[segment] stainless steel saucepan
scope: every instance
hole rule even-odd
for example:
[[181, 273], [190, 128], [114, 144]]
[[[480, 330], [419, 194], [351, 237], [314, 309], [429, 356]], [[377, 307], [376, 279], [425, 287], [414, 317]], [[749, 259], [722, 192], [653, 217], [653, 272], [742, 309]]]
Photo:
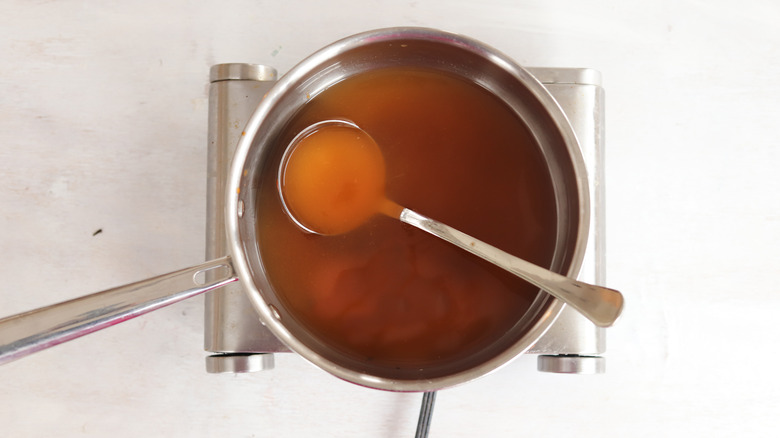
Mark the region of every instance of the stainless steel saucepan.
[[375, 69], [396, 66], [417, 66], [441, 71], [473, 81], [497, 96], [522, 119], [534, 136], [544, 156], [553, 181], [557, 215], [557, 241], [550, 269], [573, 278], [577, 278], [587, 239], [589, 203], [585, 170], [577, 140], [565, 116], [555, 101], [536, 79], [506, 56], [486, 45], [459, 35], [423, 28], [389, 28], [359, 34], [334, 43], [311, 55], [282, 77], [263, 100], [248, 123], [235, 153], [227, 185], [227, 207], [225, 213], [230, 250], [228, 256], [186, 269], [13, 316], [0, 320], [0, 363], [8, 362], [235, 281], [242, 283], [262, 322], [288, 347], [316, 365], [338, 377], [363, 386], [396, 391], [431, 391], [466, 382], [494, 370], [524, 352], [540, 338], [554, 321], [564, 303], [540, 291], [528, 313], [518, 316], [516, 325], [497, 342], [467, 360], [421, 370], [412, 376], [396, 374], [394, 370], [356, 360], [325, 345], [298, 323], [288, 312], [266, 277], [258, 244], [256, 227], [258, 219], [256, 193], [264, 165], [273, 151], [287, 146], [276, 142], [286, 125], [309, 98], [349, 76]]

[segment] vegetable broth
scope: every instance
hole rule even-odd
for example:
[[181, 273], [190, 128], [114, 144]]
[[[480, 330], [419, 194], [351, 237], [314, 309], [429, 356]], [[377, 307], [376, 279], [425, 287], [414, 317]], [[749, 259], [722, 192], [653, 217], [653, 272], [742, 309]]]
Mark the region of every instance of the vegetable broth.
[[277, 153], [263, 173], [258, 198], [258, 233], [266, 276], [292, 315], [326, 344], [360, 360], [398, 368], [422, 368], [465, 358], [499, 340], [527, 312], [539, 289], [457, 248], [393, 218], [378, 214], [353, 231], [335, 236], [319, 236], [302, 231], [283, 211], [277, 189], [277, 168], [285, 145], [308, 125], [328, 119], [346, 119], [354, 122], [378, 142], [386, 162], [386, 194], [389, 199], [538, 265], [550, 266], [556, 239], [556, 212], [552, 183], [543, 155], [526, 126], [504, 103], [476, 84], [435, 71], [401, 67], [368, 72], [347, 78], [311, 98], [279, 138]]

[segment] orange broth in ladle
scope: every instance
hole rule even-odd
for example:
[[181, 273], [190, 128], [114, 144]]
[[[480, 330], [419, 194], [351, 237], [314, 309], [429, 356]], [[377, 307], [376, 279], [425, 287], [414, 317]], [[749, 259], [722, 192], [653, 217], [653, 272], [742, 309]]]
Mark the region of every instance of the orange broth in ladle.
[[524, 124], [504, 103], [476, 84], [434, 71], [398, 67], [363, 73], [346, 79], [313, 96], [278, 139], [278, 152], [264, 171], [258, 194], [258, 236], [266, 275], [289, 313], [324, 343], [355, 358], [376, 365], [409, 369], [440, 365], [468, 357], [498, 341], [524, 315], [539, 289], [433, 236], [381, 214], [359, 219], [357, 228], [330, 235], [313, 234], [302, 229], [285, 212], [278, 193], [277, 171], [286, 145], [307, 126], [328, 119], [350, 120], [371, 136], [381, 148], [384, 166], [368, 169], [359, 190], [383, 180], [383, 196], [538, 265], [549, 266], [555, 245], [556, 215], [552, 183], [541, 151]]
[[340, 120], [329, 120], [314, 124], [299, 134], [289, 145], [279, 169], [278, 186], [283, 205], [291, 218], [307, 231], [324, 235], [333, 235], [346, 233], [360, 226], [378, 212], [397, 218], [404, 208], [385, 197], [385, 164], [381, 149], [371, 137], [357, 126], [349, 122]]

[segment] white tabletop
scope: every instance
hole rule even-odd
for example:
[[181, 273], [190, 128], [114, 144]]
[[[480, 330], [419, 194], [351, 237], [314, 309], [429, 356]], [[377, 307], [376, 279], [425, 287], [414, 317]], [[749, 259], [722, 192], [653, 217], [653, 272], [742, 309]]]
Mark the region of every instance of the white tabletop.
[[[608, 332], [607, 374], [590, 376], [538, 374], [533, 357], [522, 357], [497, 373], [439, 394], [430, 431], [432, 437], [548, 437], [774, 436], [780, 402], [776, 316], [780, 306], [777, 247], [780, 242], [779, 122], [780, 116], [780, 4], [772, 1], [497, 1], [340, 1], [236, 2], [232, 9], [224, 1], [48, 2], [5, 1], [0, 16], [0, 279], [0, 317], [192, 265], [204, 260], [208, 69], [213, 63], [250, 62], [273, 65], [282, 73], [313, 51], [343, 36], [383, 26], [422, 25], [465, 34], [497, 47], [525, 66], [592, 67], [602, 71], [607, 98], [607, 284], [624, 291], [628, 304], [622, 321]], [[414, 433], [421, 396], [369, 390], [337, 380], [292, 354], [278, 355], [275, 370], [256, 374], [207, 374], [204, 367], [202, 298], [196, 298], [0, 367], [0, 435], [15, 437], [59, 436], [162, 437], [267, 436], [411, 437]]]

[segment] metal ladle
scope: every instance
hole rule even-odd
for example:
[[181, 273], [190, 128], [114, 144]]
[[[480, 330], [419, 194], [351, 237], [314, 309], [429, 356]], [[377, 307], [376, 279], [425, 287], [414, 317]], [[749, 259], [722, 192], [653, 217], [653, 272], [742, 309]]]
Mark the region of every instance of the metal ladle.
[[403, 207], [386, 198], [384, 192], [384, 161], [380, 148], [372, 138], [354, 123], [343, 120], [328, 120], [311, 125], [295, 137], [287, 147], [280, 164], [278, 186], [284, 209], [295, 223], [308, 232], [325, 235], [341, 234], [359, 226], [376, 213], [385, 214], [449, 242], [521, 278], [573, 307], [599, 327], [610, 327], [622, 313], [623, 295], [616, 290], [584, 283], [561, 275], [514, 256], [440, 222]]

